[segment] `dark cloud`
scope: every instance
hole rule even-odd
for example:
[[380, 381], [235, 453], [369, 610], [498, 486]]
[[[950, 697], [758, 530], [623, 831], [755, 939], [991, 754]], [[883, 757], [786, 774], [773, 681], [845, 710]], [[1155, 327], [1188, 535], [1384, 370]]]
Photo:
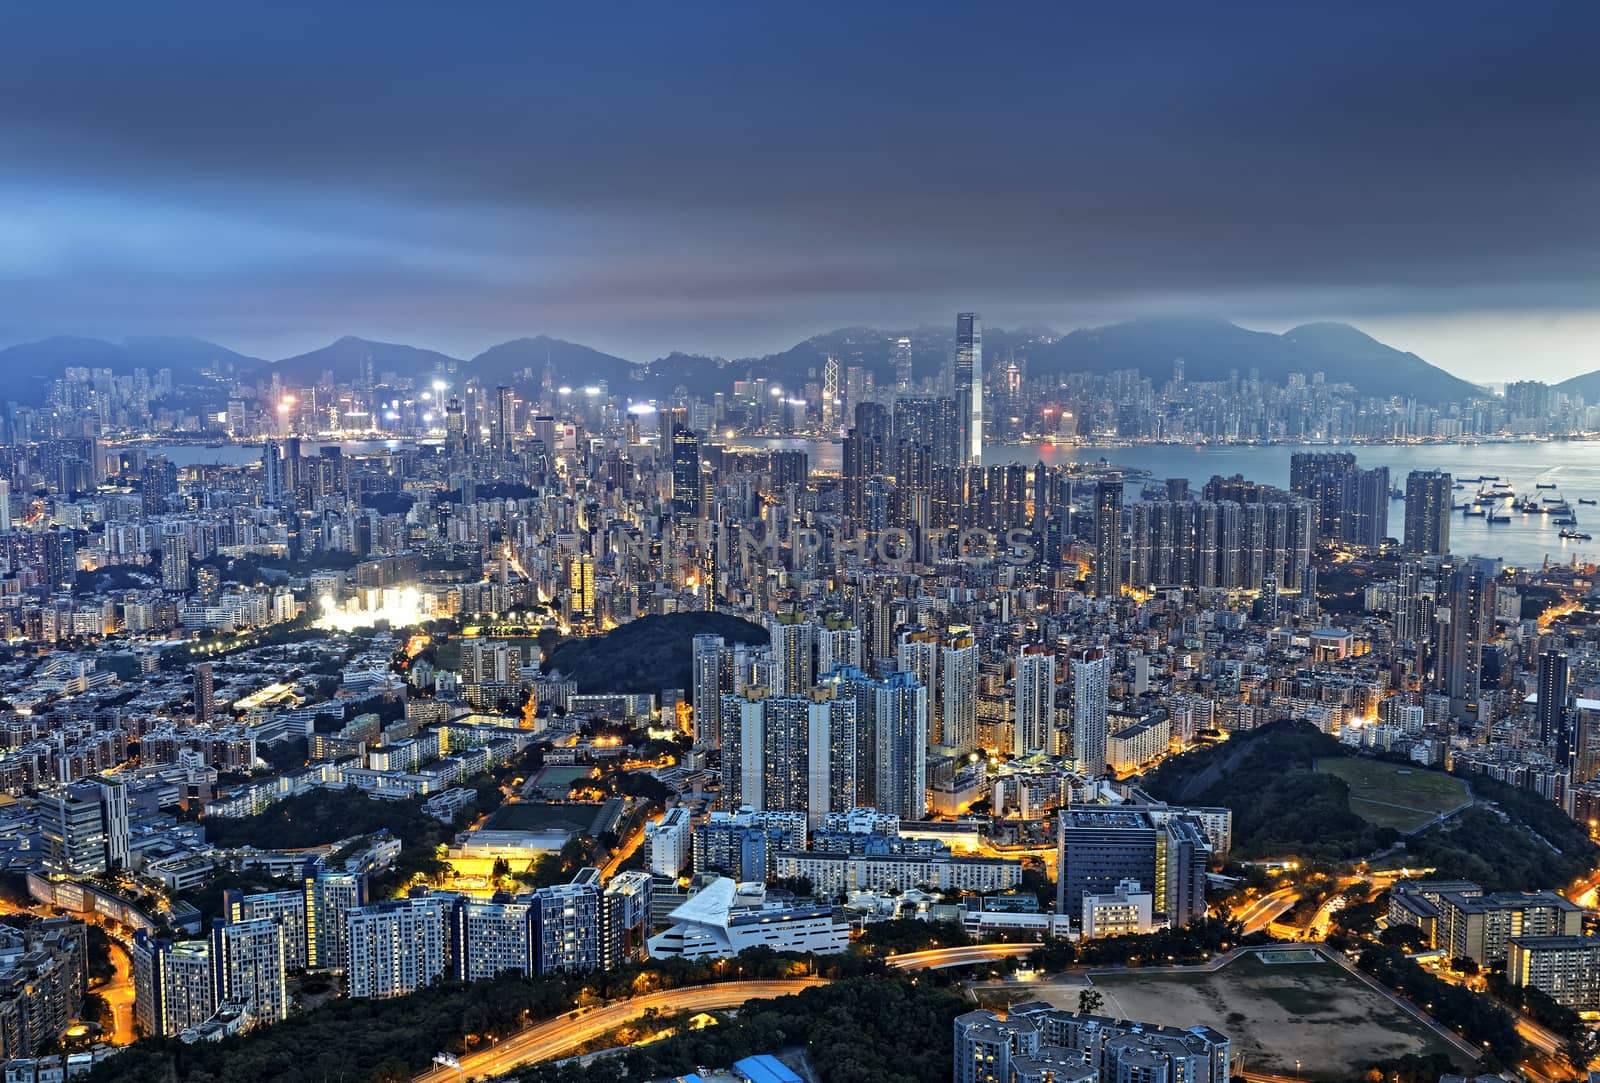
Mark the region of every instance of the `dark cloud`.
[[306, 344], [346, 330], [410, 336], [465, 353], [502, 334], [552, 330], [641, 357], [679, 346], [738, 354], [839, 323], [939, 321], [956, 306], [1059, 325], [1151, 311], [1208, 311], [1276, 319], [1590, 310], [1600, 278], [1600, 221], [1592, 199], [1600, 172], [1599, 10], [1590, 5], [1158, 5], [1118, 12], [1075, 5], [472, 5], [272, 5], [243, 10], [150, 4], [14, 10], [0, 48], [0, 291], [0, 335], [176, 330]]

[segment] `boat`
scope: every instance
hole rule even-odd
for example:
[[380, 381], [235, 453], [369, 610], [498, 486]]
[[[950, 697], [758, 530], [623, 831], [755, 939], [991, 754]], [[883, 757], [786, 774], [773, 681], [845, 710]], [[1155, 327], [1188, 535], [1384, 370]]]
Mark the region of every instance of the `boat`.
[[1499, 475], [1481, 475], [1478, 480], [1481, 482], [1497, 482], [1501, 480]]
[[1590, 534], [1573, 530], [1562, 530], [1558, 536], [1565, 540], [1593, 540]]
[[1452, 504], [1453, 511], [1454, 510], [1470, 511], [1471, 505], [1470, 503]]
[[1563, 498], [1559, 494], [1553, 493], [1539, 495], [1539, 499], [1544, 502], [1557, 503], [1563, 502]]
[[1536, 483], [1535, 488], [1537, 489], [1554, 490], [1558, 488], [1557, 484], [1553, 483]]
[[1517, 510], [1530, 514], [1536, 514], [1541, 512], [1542, 508], [1540, 504], [1531, 500], [1527, 500], [1516, 506]]
[[1579, 520], [1570, 515], [1553, 517], [1551, 521], [1554, 525], [1563, 526], [1575, 526]]
[[1486, 520], [1490, 523], [1509, 523], [1511, 520], [1509, 514], [1496, 513], [1488, 516]]
[[1482, 517], [1486, 515], [1486, 510], [1480, 507], [1481, 508], [1469, 508], [1465, 513], [1465, 515]]
[[1581, 505], [1596, 505], [1597, 501], [1593, 499], [1583, 498], [1579, 498], [1578, 503]]
[[1458, 482], [1452, 487], [1456, 490], [1464, 490], [1466, 486], [1464, 482]]

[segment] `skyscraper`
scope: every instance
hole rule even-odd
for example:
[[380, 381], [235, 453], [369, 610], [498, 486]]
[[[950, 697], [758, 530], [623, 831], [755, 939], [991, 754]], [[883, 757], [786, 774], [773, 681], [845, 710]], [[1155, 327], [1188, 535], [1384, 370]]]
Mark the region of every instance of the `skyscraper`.
[[175, 533], [164, 536], [161, 543], [162, 563], [162, 586], [165, 591], [179, 593], [190, 591], [193, 582], [190, 564], [191, 552], [189, 537], [183, 533]]
[[694, 517], [700, 513], [700, 455], [698, 438], [693, 430], [682, 426], [675, 426], [672, 431], [672, 499], [674, 514]]
[[896, 340], [893, 354], [897, 393], [905, 394], [910, 392], [913, 378], [912, 365], [912, 341], [906, 337], [901, 337]]
[[1404, 547], [1407, 552], [1428, 555], [1441, 555], [1449, 552], [1449, 534], [1453, 481], [1452, 475], [1439, 471], [1411, 471], [1407, 477], [1405, 507]]
[[193, 695], [195, 722], [206, 726], [212, 722], [214, 710], [214, 691], [213, 668], [210, 663], [201, 663], [193, 668]]
[[11, 494], [11, 484], [8, 479], [0, 478], [0, 532], [9, 532], [13, 527], [10, 498]]
[[872, 684], [873, 707], [872, 722], [876, 744], [876, 809], [910, 820], [921, 820], [927, 812], [927, 690], [909, 673], [896, 673]]
[[982, 466], [984, 430], [982, 335], [980, 314], [974, 313], [960, 313], [957, 318], [955, 371], [955, 389], [958, 413], [960, 466]]
[[970, 628], [951, 629], [951, 636], [941, 650], [939, 666], [942, 683], [940, 701], [940, 743], [960, 756], [976, 750], [978, 742], [977, 703], [977, 682], [980, 657], [978, 648]]
[[[1538, 660], [1536, 708], [1539, 738], [1544, 745], [1571, 746], [1567, 736], [1567, 711], [1569, 660], [1566, 651], [1550, 650], [1540, 655]], [[1566, 757], [1562, 755], [1558, 760], [1558, 766], [1563, 765]]]
[[1097, 596], [1109, 596], [1119, 594], [1124, 582], [1123, 559], [1123, 487], [1121, 479], [1101, 479], [1096, 485], [1096, 519], [1095, 523], [1096, 553], [1093, 574], [1093, 593]]
[[1073, 722], [1072, 757], [1086, 775], [1095, 776], [1105, 772], [1108, 728], [1109, 687], [1112, 659], [1103, 651], [1096, 649], [1084, 652], [1082, 656], [1073, 660], [1072, 718]]
[[841, 404], [839, 385], [839, 377], [840, 367], [837, 358], [829, 354], [824, 360], [821, 411], [821, 422], [824, 433], [830, 437], [836, 433], [838, 424], [838, 409]]
[[1054, 752], [1054, 704], [1056, 661], [1054, 653], [1041, 645], [1025, 647], [1016, 660], [1015, 683], [1016, 710], [1014, 732], [1014, 754], [1018, 756], [1039, 752], [1049, 754]]
[[501, 385], [496, 388], [495, 397], [491, 405], [491, 415], [490, 420], [491, 438], [495, 451], [505, 456], [511, 452], [516, 429], [515, 414], [515, 393], [512, 387]]

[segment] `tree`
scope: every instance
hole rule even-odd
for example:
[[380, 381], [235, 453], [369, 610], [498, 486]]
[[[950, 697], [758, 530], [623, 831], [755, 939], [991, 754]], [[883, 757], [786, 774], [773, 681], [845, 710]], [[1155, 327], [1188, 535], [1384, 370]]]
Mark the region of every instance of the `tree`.
[[1383, 944], [1401, 949], [1409, 952], [1418, 950], [1426, 946], [1426, 936], [1419, 927], [1405, 924], [1388, 925], [1378, 936]]
[[1078, 1012], [1086, 1014], [1095, 1014], [1102, 1008], [1104, 1001], [1103, 995], [1099, 991], [1091, 989], [1085, 989], [1079, 992], [1078, 1001]]

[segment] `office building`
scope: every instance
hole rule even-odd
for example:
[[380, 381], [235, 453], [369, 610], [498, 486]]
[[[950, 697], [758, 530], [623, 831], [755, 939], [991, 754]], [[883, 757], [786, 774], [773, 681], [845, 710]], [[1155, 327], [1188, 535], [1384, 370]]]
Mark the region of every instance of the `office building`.
[[1153, 887], [1155, 912], [1174, 928], [1204, 918], [1206, 869], [1212, 851], [1197, 822], [1185, 816], [1159, 818], [1135, 807], [1072, 805], [1059, 813], [1057, 913], [1081, 916], [1085, 896], [1112, 895], [1128, 880]]
[[907, 394], [912, 390], [913, 382], [912, 343], [908, 337], [898, 337], [893, 348], [893, 362], [897, 394]]
[[672, 478], [672, 504], [674, 513], [680, 516], [697, 516], [701, 514], [701, 472], [699, 438], [693, 430], [680, 426], [672, 430], [671, 450]]
[[1403, 545], [1406, 552], [1423, 555], [1442, 555], [1450, 552], [1449, 533], [1452, 506], [1453, 478], [1449, 473], [1437, 471], [1411, 471], [1406, 479], [1405, 522]]
[[358, 906], [348, 910], [348, 961], [346, 971], [347, 996], [362, 998], [384, 998], [409, 994], [437, 980], [446, 970], [451, 915], [449, 901], [441, 896], [423, 896]]
[[1152, 893], [1133, 880], [1123, 880], [1114, 891], [1106, 894], [1084, 894], [1080, 927], [1084, 938], [1141, 934], [1154, 930], [1154, 901]]
[[1565, 766], [1571, 746], [1568, 731], [1569, 691], [1569, 657], [1565, 651], [1549, 650], [1538, 656], [1536, 716], [1540, 741], [1548, 747], [1555, 746], [1559, 748], [1557, 763]]
[[958, 429], [959, 466], [981, 467], [983, 463], [984, 433], [984, 381], [981, 316], [976, 313], [962, 313], [957, 316], [955, 369], [955, 393]]
[[101, 776], [91, 776], [42, 794], [39, 800], [39, 828], [46, 850], [44, 866], [48, 872], [67, 876], [83, 876], [128, 867], [130, 847], [126, 788], [122, 782]]

